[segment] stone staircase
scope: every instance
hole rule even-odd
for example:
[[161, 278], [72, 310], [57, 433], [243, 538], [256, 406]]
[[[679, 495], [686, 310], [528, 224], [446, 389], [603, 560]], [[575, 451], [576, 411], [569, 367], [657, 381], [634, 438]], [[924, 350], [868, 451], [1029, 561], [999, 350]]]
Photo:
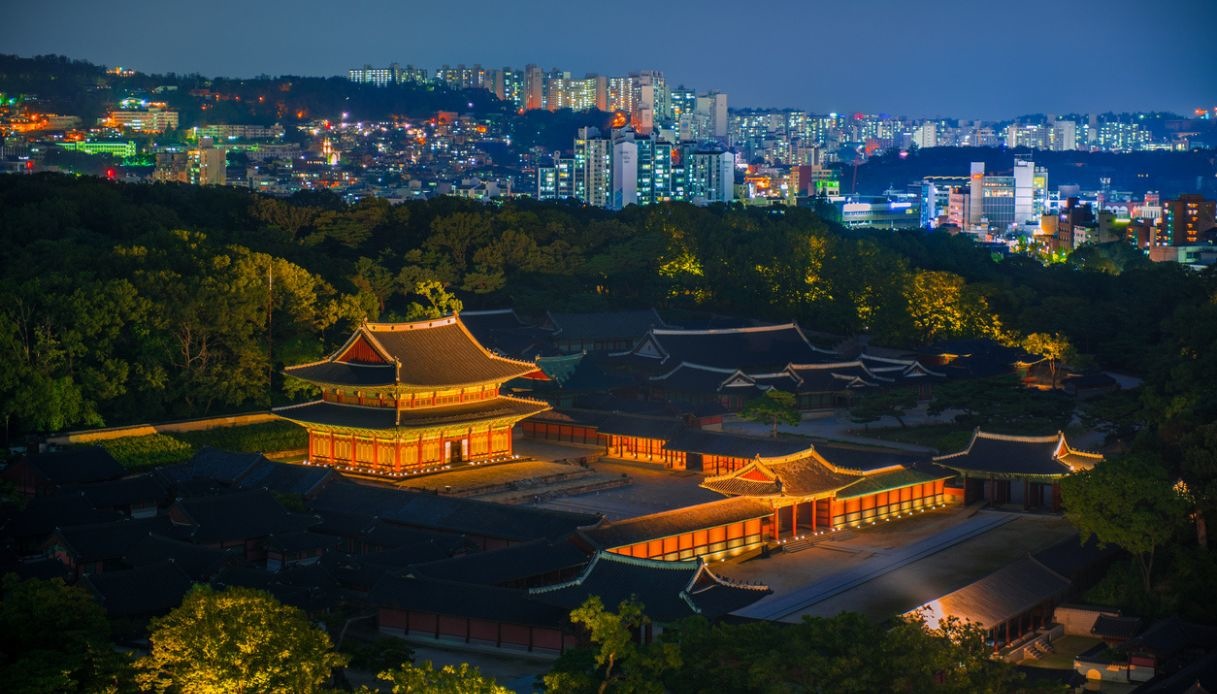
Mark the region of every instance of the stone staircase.
[[804, 538], [790, 540], [781, 545], [782, 551], [789, 553], [796, 553], [810, 548], [815, 545], [815, 540], [811, 537], [802, 537]]

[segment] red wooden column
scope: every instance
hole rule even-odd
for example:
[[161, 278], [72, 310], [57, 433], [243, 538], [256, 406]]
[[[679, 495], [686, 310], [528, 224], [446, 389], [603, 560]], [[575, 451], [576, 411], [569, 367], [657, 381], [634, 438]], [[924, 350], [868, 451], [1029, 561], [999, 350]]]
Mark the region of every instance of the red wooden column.
[[792, 535], [796, 537], [798, 536], [798, 526], [797, 522], [798, 518], [798, 502], [792, 505], [791, 510], [792, 520], [791, 524], [792, 528]]
[[814, 499], [810, 502], [811, 524], [811, 529], [812, 533], [815, 533], [817, 529], [817, 524], [818, 510], [817, 508], [818, 500]]
[[780, 529], [779, 522], [780, 518], [779, 511], [776, 507], [774, 510], [772, 532], [773, 540], [777, 542], [780, 538]]

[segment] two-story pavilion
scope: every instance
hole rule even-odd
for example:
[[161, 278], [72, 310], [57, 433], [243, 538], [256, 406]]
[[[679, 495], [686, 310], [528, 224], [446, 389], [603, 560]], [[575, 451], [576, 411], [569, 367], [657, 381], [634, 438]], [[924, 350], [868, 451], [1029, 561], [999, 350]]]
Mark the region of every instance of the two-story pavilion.
[[275, 409], [277, 414], [306, 428], [309, 433], [308, 462], [362, 473], [397, 477], [458, 463], [503, 459], [512, 456], [512, 427], [522, 419], [550, 408], [544, 403], [502, 394], [502, 383], [535, 371], [536, 365], [493, 355], [478, 343], [456, 315], [443, 318], [405, 323], [363, 323], [338, 350], [326, 359], [285, 369], [287, 375], [313, 383], [321, 389], [320, 400]]

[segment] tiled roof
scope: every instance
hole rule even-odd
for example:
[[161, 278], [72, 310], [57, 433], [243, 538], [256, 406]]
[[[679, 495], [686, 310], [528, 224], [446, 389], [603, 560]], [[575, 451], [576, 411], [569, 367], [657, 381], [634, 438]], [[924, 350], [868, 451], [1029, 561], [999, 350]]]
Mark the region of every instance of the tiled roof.
[[115, 521], [123, 519], [123, 515], [117, 511], [96, 509], [83, 493], [78, 492], [70, 494], [62, 494], [46, 497], [36, 497], [30, 501], [25, 508], [19, 511], [4, 524], [4, 532], [7, 537], [42, 540], [57, 527], [82, 525]]
[[[701, 483], [702, 487], [724, 494], [762, 496], [780, 495], [790, 497], [822, 496], [844, 488], [855, 482], [860, 477], [832, 471], [813, 455], [787, 462], [762, 463], [754, 462], [729, 475], [707, 478]], [[771, 483], [748, 479], [743, 475], [758, 473], [775, 480]]]
[[1141, 620], [1136, 617], [1117, 616], [1100, 613], [1090, 631], [1096, 636], [1106, 639], [1128, 639], [1136, 635], [1141, 626]]
[[493, 381], [501, 382], [533, 371], [536, 365], [505, 359], [491, 354], [476, 341], [455, 315], [447, 318], [409, 323], [370, 323], [363, 327], [388, 354], [399, 361], [398, 378], [401, 383], [419, 386], [457, 385]]
[[735, 329], [694, 331], [655, 329], [633, 350], [633, 354], [642, 355], [653, 354], [667, 364], [678, 364], [682, 362], [720, 368], [776, 372], [791, 364], [810, 364], [831, 361], [839, 357], [835, 353], [814, 347], [795, 323], [778, 325]]
[[682, 362], [673, 369], [661, 375], [649, 378], [651, 384], [669, 391], [682, 393], [703, 394], [729, 393], [736, 394], [754, 395], [761, 390], [754, 379], [735, 369], [709, 367], [686, 362]]
[[521, 418], [546, 410], [549, 406], [544, 403], [503, 396], [488, 400], [442, 407], [401, 410], [399, 415], [395, 409], [352, 405], [318, 401], [278, 408], [273, 411], [282, 418], [299, 423], [346, 428], [389, 430], [398, 427], [420, 427], [441, 425], [458, 422], [474, 422], [500, 418]]
[[543, 539], [483, 552], [478, 552], [433, 562], [415, 565], [413, 569], [415, 574], [441, 579], [488, 585], [500, 585], [550, 573], [584, 566], [589, 560], [588, 554], [568, 541], [551, 542]]
[[1016, 436], [988, 433], [977, 429], [967, 448], [956, 453], [934, 457], [934, 461], [940, 465], [971, 474], [999, 476], [1027, 476], [1060, 477], [1080, 469], [1087, 469], [1101, 460], [1101, 455], [1071, 450], [1062, 433], [1046, 436]]
[[174, 484], [193, 479], [204, 479], [213, 480], [229, 486], [235, 486], [238, 480], [266, 459], [259, 453], [230, 452], [208, 446], [201, 449], [186, 463], [158, 468], [155, 473]]
[[[614, 609], [623, 601], [633, 597], [643, 604], [645, 614], [659, 622], [672, 622], [698, 613], [713, 618], [720, 614], [705, 614], [699, 602], [714, 603], [718, 606], [733, 603], [733, 610], [756, 601], [770, 593], [764, 586], [734, 587], [720, 582], [705, 570], [702, 561], [662, 561], [633, 558], [600, 551], [577, 579], [554, 585], [533, 588], [528, 591], [534, 599], [569, 610], [578, 607], [591, 595], [599, 596], [607, 609]], [[738, 600], [709, 600], [713, 592], [735, 593]]]
[[389, 364], [353, 364], [330, 361], [288, 367], [283, 371], [288, 375], [308, 381], [330, 385], [363, 386], [373, 387], [394, 385], [396, 381], [396, 366]]
[[195, 544], [150, 533], [126, 550], [122, 558], [125, 564], [135, 567], [141, 567], [169, 560], [195, 581], [206, 582], [213, 577], [228, 563], [243, 560], [243, 555], [230, 549], [223, 550]]
[[122, 476], [125, 471], [109, 452], [99, 446], [89, 446], [48, 453], [35, 453], [28, 456], [18, 464], [26, 464], [52, 483], [61, 485], [90, 483], [116, 479]]
[[330, 510], [349, 511], [356, 509], [402, 525], [518, 541], [561, 537], [581, 526], [588, 526], [598, 522], [599, 516], [520, 506], [509, 506], [474, 500], [420, 492], [340, 482], [329, 485], [311, 504], [322, 513]]
[[868, 472], [889, 468], [916, 466], [929, 461], [929, 455], [841, 443], [816, 443], [815, 451], [833, 467], [849, 471]]
[[163, 516], [153, 518], [132, 520], [126, 519], [113, 522], [63, 527], [57, 529], [53, 541], [62, 542], [76, 561], [84, 563], [119, 559], [132, 547], [153, 533], [170, 535], [173, 531], [169, 520]]
[[565, 409], [541, 416], [543, 420], [570, 423], [596, 427], [600, 433], [616, 435], [668, 440], [683, 428], [683, 424], [675, 417], [637, 415], [572, 408]]
[[947, 478], [953, 476], [951, 473], [937, 474], [910, 469], [903, 469], [895, 471], [878, 473], [861, 478], [837, 494], [836, 498], [841, 500], [864, 496], [908, 486]]
[[714, 432], [699, 429], [687, 428], [675, 434], [665, 447], [669, 450], [751, 459], [756, 457], [767, 458], [777, 458], [789, 456], [804, 451], [810, 451], [813, 447], [809, 441], [797, 439], [782, 439], [751, 437], [726, 433]]
[[[336, 385], [369, 386], [400, 384], [424, 387], [453, 386], [490, 382], [501, 382], [532, 372], [536, 365], [495, 356], [481, 346], [456, 315], [443, 318], [406, 323], [365, 323], [354, 333], [345, 345], [325, 360], [288, 367], [284, 373], [308, 380]], [[360, 339], [364, 340], [392, 363], [381, 366], [370, 366], [341, 363], [337, 360], [351, 344]]]
[[267, 490], [259, 489], [212, 496], [197, 497], [177, 500], [173, 506], [186, 515], [191, 540], [202, 543], [261, 538], [277, 532], [303, 529], [319, 523], [320, 519], [314, 516], [289, 513]]
[[1031, 558], [1026, 558], [1002, 568], [975, 582], [928, 603], [933, 617], [953, 616], [975, 622], [986, 628], [995, 627], [1047, 601], [1059, 598], [1070, 589], [1070, 582]]
[[171, 560], [124, 570], [108, 571], [83, 577], [81, 583], [95, 594], [109, 617], [133, 617], [163, 614], [178, 606], [193, 584], [193, 580]]
[[169, 500], [170, 490], [159, 478], [152, 474], [145, 474], [137, 476], [85, 485], [75, 488], [87, 498], [97, 509], [115, 509], [144, 504], [157, 504]]
[[654, 309], [638, 310], [583, 313], [569, 313], [551, 312], [547, 314], [548, 322], [557, 332], [556, 339], [564, 341], [631, 340], [642, 337], [649, 329], [668, 326]]
[[788, 368], [800, 381], [797, 387], [797, 393], [842, 392], [850, 389], [872, 387], [885, 384], [887, 381], [870, 372], [861, 362], [838, 362], [823, 364], [791, 364]]
[[569, 610], [530, 599], [525, 591], [508, 588], [386, 573], [377, 582], [369, 594], [369, 601], [376, 606], [497, 621], [514, 624], [570, 629]]
[[736, 497], [613, 522], [606, 522], [594, 527], [581, 529], [579, 533], [598, 547], [604, 549], [611, 549], [649, 540], [657, 539], [740, 521], [766, 517], [772, 514], [772, 508], [767, 503], [746, 497]]

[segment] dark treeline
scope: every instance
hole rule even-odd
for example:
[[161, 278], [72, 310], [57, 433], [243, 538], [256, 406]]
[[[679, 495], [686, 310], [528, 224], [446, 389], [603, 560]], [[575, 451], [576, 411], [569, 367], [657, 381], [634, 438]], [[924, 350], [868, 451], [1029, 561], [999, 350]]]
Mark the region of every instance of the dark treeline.
[[[277, 370], [282, 364], [319, 357], [362, 318], [418, 318], [456, 308], [515, 307], [524, 313], [642, 307], [732, 314], [772, 320], [797, 320], [808, 329], [845, 335], [863, 333], [884, 344], [911, 346], [957, 336], [988, 336], [1011, 343], [1032, 332], [1063, 333], [1086, 358], [1101, 366], [1149, 375], [1182, 350], [1211, 354], [1198, 312], [1213, 311], [1214, 277], [1111, 249], [1089, 249], [1073, 264], [1044, 267], [1028, 257], [995, 258], [964, 239], [916, 232], [844, 232], [804, 210], [662, 205], [615, 213], [569, 205], [518, 201], [490, 207], [448, 197], [393, 207], [375, 198], [348, 206], [333, 194], [301, 194], [283, 201], [228, 188], [120, 184], [48, 174], [0, 177], [0, 232], [6, 259], [0, 284], [0, 410], [13, 433], [194, 415], [265, 405], [286, 395]], [[1179, 368], [1161, 368], [1163, 389]]]

